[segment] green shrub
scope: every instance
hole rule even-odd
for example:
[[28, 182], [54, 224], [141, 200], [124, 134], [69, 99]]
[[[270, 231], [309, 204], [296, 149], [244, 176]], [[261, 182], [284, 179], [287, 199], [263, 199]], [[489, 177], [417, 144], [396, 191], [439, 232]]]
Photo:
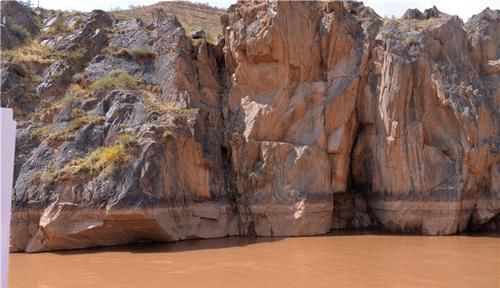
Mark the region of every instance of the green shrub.
[[116, 12], [113, 14], [118, 21], [125, 21], [129, 19], [129, 15], [128, 17], [125, 13], [120, 12]]
[[95, 90], [113, 88], [130, 88], [128, 89], [136, 88], [139, 83], [140, 82], [131, 75], [124, 71], [120, 70], [113, 71], [107, 76], [98, 80], [90, 85], [91, 90]]
[[38, 83], [42, 81], [43, 79], [43, 77], [39, 75], [35, 74], [33, 75], [31, 75], [31, 81], [34, 83]]
[[383, 39], [388, 39], [392, 36], [391, 35], [390, 33], [386, 31], [382, 31], [381, 34]]
[[138, 137], [136, 133], [130, 132], [124, 132], [126, 133], [121, 133], [118, 138], [118, 143], [123, 146], [126, 147], [133, 147], [138, 145]]
[[135, 47], [137, 48], [132, 48], [129, 52], [129, 53], [133, 59], [138, 60], [145, 59], [153, 57], [154, 54], [147, 48], [141, 48]]
[[57, 17], [53, 24], [50, 26], [49, 31], [49, 32], [53, 33], [60, 32], [65, 32], [67, 31], [67, 27], [65, 27], [65, 18], [63, 14], [61, 13], [60, 12], [57, 16]]
[[84, 173], [92, 176], [96, 176], [103, 172], [109, 175], [114, 173], [116, 169], [125, 165], [130, 162], [130, 149], [138, 144], [137, 135], [132, 132], [128, 132], [124, 133], [121, 133], [114, 145], [102, 147], [98, 148], [88, 155], [84, 157], [73, 160], [67, 165], [58, 171], [52, 173], [54, 181], [59, 176], [75, 175], [79, 173]]
[[29, 138], [31, 141], [35, 141], [39, 139], [41, 137], [42, 133], [42, 129], [38, 128], [37, 128], [32, 131], [31, 132], [29, 136]]
[[155, 101], [151, 95], [144, 95], [143, 99], [144, 103], [148, 106], [154, 111], [158, 112], [167, 111], [177, 111], [179, 108], [176, 107], [174, 103], [170, 102], [159, 101]]
[[41, 45], [38, 41], [34, 40], [27, 41], [24, 45], [14, 48], [14, 49], [2, 51], [2, 57], [12, 57], [12, 62], [16, 63], [25, 62], [30, 62], [45, 63], [49, 64], [57, 60], [58, 54], [55, 52], [53, 47], [45, 46]]
[[9, 28], [15, 34], [23, 41], [28, 39], [31, 37], [31, 33], [24, 27], [16, 23], [12, 23]]
[[75, 108], [77, 109], [73, 109], [71, 114], [73, 119], [78, 119], [86, 116], [87, 115], [85, 111], [79, 108]]
[[88, 156], [71, 161], [71, 163], [57, 172], [58, 175], [71, 174], [76, 174], [81, 172], [90, 174], [92, 176], [97, 176], [102, 171], [106, 169], [107, 174], [111, 174], [115, 169], [115, 168], [120, 166], [126, 162], [127, 154], [126, 147], [120, 144], [106, 147], [101, 147], [95, 150], [90, 154]]
[[81, 99], [89, 97], [91, 94], [89, 90], [85, 88], [78, 84], [71, 84], [69, 88], [67, 89], [65, 93], [65, 97], [66, 101], [72, 101], [76, 99]]
[[[48, 137], [48, 140], [51, 141], [59, 139], [62, 140], [67, 140], [73, 137], [73, 133], [79, 129], [84, 125], [89, 124], [96, 124], [104, 120], [104, 117], [95, 115], [87, 115], [83, 116], [80, 116], [70, 121], [70, 125], [66, 128], [62, 129], [50, 134]], [[81, 114], [78, 111], [75, 116]], [[73, 112], [72, 115], [73, 117]]]
[[124, 48], [122, 48], [112, 53], [113, 56], [120, 57], [132, 58], [136, 61], [139, 61], [152, 58], [154, 57], [154, 53], [151, 52], [148, 48], [142, 47], [138, 47], [130, 49]]

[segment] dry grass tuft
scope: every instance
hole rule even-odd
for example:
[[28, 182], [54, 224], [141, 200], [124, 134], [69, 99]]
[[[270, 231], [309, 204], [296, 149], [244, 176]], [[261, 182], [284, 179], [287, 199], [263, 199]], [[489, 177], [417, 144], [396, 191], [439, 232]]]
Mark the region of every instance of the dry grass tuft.
[[41, 45], [37, 40], [32, 40], [27, 42], [23, 45], [11, 50], [2, 51], [2, 57], [11, 57], [13, 63], [30, 62], [43, 63], [50, 64], [54, 62], [59, 58], [57, 54], [52, 47]]
[[149, 17], [154, 9], [162, 9], [166, 12], [175, 15], [183, 27], [188, 36], [193, 32], [197, 30], [204, 30], [207, 34], [207, 41], [214, 44], [218, 44], [218, 37], [223, 35], [222, 26], [220, 22], [220, 17], [224, 14], [224, 10], [204, 4], [192, 3], [185, 1], [168, 1], [166, 2], [161, 2], [151, 5], [139, 7], [136, 7], [132, 9], [121, 11], [119, 13], [127, 16], [130, 18], [142, 18]]
[[51, 172], [46, 178], [54, 180], [60, 178], [64, 178], [73, 176], [82, 173], [89, 175], [92, 177], [98, 176], [102, 171], [109, 175], [113, 173], [118, 168], [128, 164], [131, 160], [131, 149], [134, 149], [138, 144], [138, 139], [136, 134], [132, 132], [127, 132], [120, 134], [115, 144], [113, 145], [98, 148], [85, 157], [79, 158], [72, 161], [60, 170]]
[[113, 88], [126, 88], [131, 89], [136, 88], [140, 81], [133, 77], [133, 76], [122, 70], [114, 70], [106, 77], [100, 79], [90, 85], [90, 89], [95, 90]]

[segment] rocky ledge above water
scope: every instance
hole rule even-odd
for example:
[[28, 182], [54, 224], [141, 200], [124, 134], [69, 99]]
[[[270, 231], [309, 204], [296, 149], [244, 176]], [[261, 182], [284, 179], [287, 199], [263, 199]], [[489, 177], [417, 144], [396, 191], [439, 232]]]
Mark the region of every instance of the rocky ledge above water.
[[469, 231], [500, 231], [500, 11], [487, 9], [465, 22], [434, 7], [425, 11], [409, 10], [399, 19], [382, 18], [359, 2], [239, 2], [226, 11], [187, 3], [160, 4], [119, 12], [62, 12], [30, 8], [5, 0], [2, 4], [2, 59], [1, 105], [14, 108], [18, 125], [11, 250], [31, 252], [122, 244], [139, 241], [171, 241], [229, 236], [283, 236], [316, 235], [339, 229], [375, 229], [395, 232], [446, 235]]

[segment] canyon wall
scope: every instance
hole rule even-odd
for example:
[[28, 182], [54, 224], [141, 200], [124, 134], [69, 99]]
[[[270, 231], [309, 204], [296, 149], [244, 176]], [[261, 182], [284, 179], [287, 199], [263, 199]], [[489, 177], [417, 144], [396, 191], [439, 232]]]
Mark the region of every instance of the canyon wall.
[[[46, 61], [21, 59], [13, 51], [2, 67], [2, 104], [13, 107], [21, 125], [18, 135], [11, 250], [32, 252], [111, 245], [140, 241], [169, 241], [230, 236], [285, 236], [316, 235], [339, 229], [374, 229], [395, 232], [444, 235], [476, 230], [500, 232], [500, 11], [487, 9], [463, 23], [460, 18], [442, 13], [434, 7], [425, 11], [409, 10], [399, 19], [382, 18], [360, 2], [248, 2], [233, 4], [221, 18], [223, 37], [216, 43], [203, 36], [205, 32], [185, 33], [189, 27], [161, 9], [137, 19], [99, 11], [66, 15], [62, 24], [72, 28], [54, 31], [50, 27], [61, 20], [46, 10], [32, 16], [44, 23], [34, 41], [48, 45], [59, 58]], [[29, 71], [37, 71], [37, 82]]]

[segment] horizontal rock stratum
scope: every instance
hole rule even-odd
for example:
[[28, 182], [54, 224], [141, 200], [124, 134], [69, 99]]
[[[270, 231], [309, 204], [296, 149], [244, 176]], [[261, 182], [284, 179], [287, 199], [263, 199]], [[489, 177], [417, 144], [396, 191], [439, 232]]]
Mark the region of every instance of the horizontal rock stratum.
[[[14, 107], [20, 126], [17, 142], [11, 250], [31, 252], [123, 244], [138, 241], [169, 241], [230, 236], [287, 236], [316, 235], [339, 229], [370, 229], [431, 235], [448, 235], [466, 231], [500, 231], [500, 11], [487, 9], [466, 22], [432, 8], [425, 11], [409, 10], [399, 19], [382, 18], [360, 2], [239, 2], [225, 11], [195, 5], [116, 12], [67, 13], [29, 8], [2, 1], [2, 12], [13, 17], [2, 27], [3, 47], [8, 47], [2, 69], [2, 104]], [[204, 8], [211, 17], [221, 17], [221, 26], [188, 22], [203, 18]], [[181, 8], [191, 11], [176, 18]], [[31, 26], [22, 32], [23, 22]]]

